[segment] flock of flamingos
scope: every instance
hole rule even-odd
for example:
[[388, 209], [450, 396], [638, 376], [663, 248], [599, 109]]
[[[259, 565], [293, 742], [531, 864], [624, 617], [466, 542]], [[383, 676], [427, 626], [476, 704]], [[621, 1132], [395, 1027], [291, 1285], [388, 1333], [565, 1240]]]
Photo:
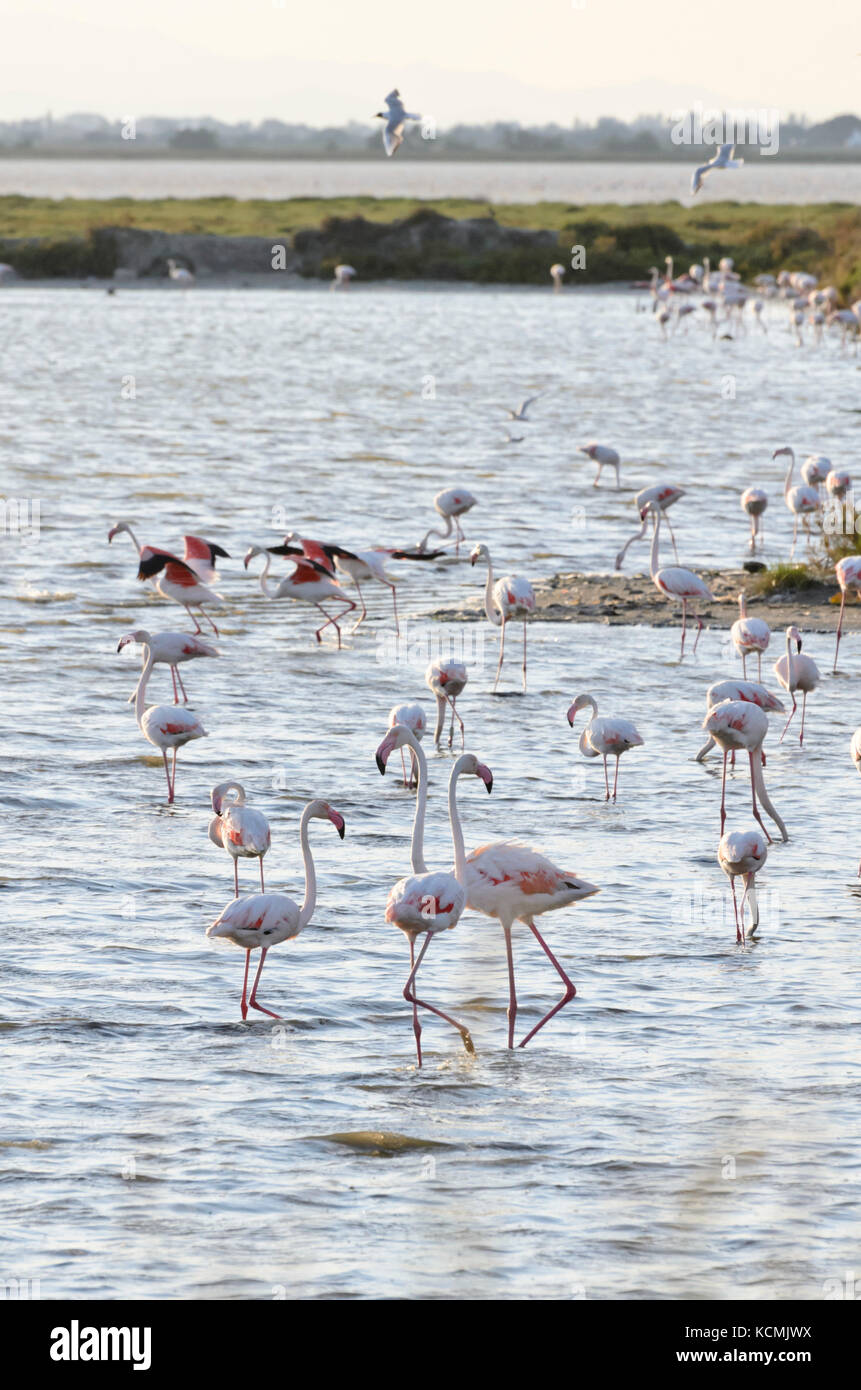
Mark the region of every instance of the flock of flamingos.
[[[408, 939], [411, 968], [402, 994], [411, 1007], [418, 1065], [422, 1064], [420, 1009], [434, 1014], [457, 1030], [468, 1053], [475, 1050], [467, 1027], [417, 994], [417, 973], [436, 934], [454, 927], [467, 906], [498, 921], [503, 928], [509, 978], [508, 1046], [513, 1048], [518, 1010], [511, 933], [516, 920], [528, 926], [562, 983], [562, 997], [520, 1039], [522, 1048], [576, 995], [575, 987], [537, 927], [536, 918], [599, 892], [598, 887], [520, 843], [495, 842], [466, 853], [457, 799], [461, 778], [476, 778], [489, 793], [494, 785], [491, 770], [466, 750], [453, 761], [448, 798], [454, 870], [428, 870], [423, 843], [429, 769], [421, 743], [427, 727], [422, 705], [408, 702], [394, 707], [375, 759], [383, 775], [393, 753], [400, 750], [404, 784], [417, 789], [409, 874], [389, 892], [385, 915]], [[760, 813], [761, 806], [786, 842], [788, 832], [766, 789], [763, 770], [769, 711], [785, 712], [785, 704], [762, 684], [762, 657], [772, 635], [765, 621], [746, 615], [744, 594], [730, 635], [742, 662], [743, 680], [723, 679], [707, 689], [703, 760], [716, 744], [724, 755], [717, 860], [731, 882], [738, 945], [743, 946], [760, 924], [754, 878], [765, 862], [771, 837]], [[193, 660], [221, 654], [203, 635], [199, 616], [219, 635], [208, 610], [226, 602], [214, 588], [217, 560], [231, 558], [220, 546], [200, 537], [185, 536], [183, 556], [140, 541], [125, 520], [112, 527], [107, 540], [127, 532], [138, 554], [137, 579], [152, 582], [160, 595], [181, 605], [195, 624], [195, 632], [133, 630], [121, 639], [118, 650], [133, 642], [142, 647], [142, 671], [132, 698], [140, 732], [162, 753], [170, 803], [175, 797], [177, 749], [207, 733], [190, 709], [180, 667]], [[246, 951], [240, 1013], [245, 1020], [250, 1009], [278, 1018], [257, 1000], [261, 974], [269, 948], [297, 936], [310, 922], [316, 905], [316, 879], [308, 835], [311, 819], [327, 819], [344, 838], [344, 818], [327, 802], [318, 798], [303, 808], [299, 838], [305, 867], [305, 895], [300, 905], [285, 894], [265, 891], [263, 860], [270, 847], [270, 829], [264, 814], [247, 805], [243, 785], [227, 780], [212, 789], [209, 838], [233, 858], [234, 898], [207, 930], [209, 936], [226, 938]], [[280, 545], [250, 547], [243, 566], [262, 558], [258, 584], [268, 600], [293, 599], [314, 607], [324, 619], [314, 633], [319, 643], [329, 628], [341, 647], [341, 622], [361, 606], [353, 633], [368, 614], [361, 585], [375, 583], [390, 588], [395, 628], [399, 631], [395, 582], [384, 568], [388, 560], [431, 561], [465, 540], [460, 520], [478, 500], [463, 486], [440, 492], [433, 502], [445, 528], [431, 527], [413, 548], [358, 551], [289, 533]], [[678, 557], [668, 511], [684, 494], [683, 488], [661, 483], [636, 494], [641, 526], [615, 558], [620, 569], [628, 549], [652, 527], [650, 575], [659, 594], [682, 607], [681, 658], [684, 654], [689, 613], [697, 624], [696, 647], [703, 624], [694, 607], [712, 597], [703, 579], [690, 569], [660, 562], [661, 525], [665, 519]], [[578, 746], [583, 757], [603, 759], [606, 800], [617, 798], [620, 757], [644, 742], [632, 721], [600, 715], [593, 696], [581, 692], [566, 712], [570, 726], [585, 712]], [[488, 547], [478, 543], [470, 552], [471, 565], [485, 564], [484, 613], [500, 634], [494, 692], [501, 678], [507, 623], [523, 621], [522, 686], [527, 684], [527, 621], [537, 608], [532, 584], [520, 575], [495, 576]], [[793, 485], [796, 460], [792, 448], [780, 447], [772, 456], [788, 458], [783, 498], [794, 520], [793, 552], [800, 519], [806, 528], [830, 501], [842, 501], [851, 486], [849, 475], [818, 454], [801, 464], [802, 483]], [[822, 680], [816, 664], [802, 650], [802, 633], [792, 624], [785, 631], [785, 651], [772, 669], [792, 705], [780, 738], [785, 737], [801, 700], [799, 742], [803, 744], [807, 697]], [[456, 719], [464, 751], [466, 733], [455, 703], [469, 680], [465, 664], [451, 660], [431, 663], [425, 680], [437, 703], [434, 745], [440, 745], [449, 711], [448, 747], [452, 746]], [[726, 829], [727, 760], [748, 754], [754, 826]], [[847, 592], [861, 593], [861, 555], [850, 555], [835, 565], [841, 600], [834, 658], [836, 672]], [[147, 687], [156, 664], [170, 667], [174, 703], [146, 706]], [[750, 549], [755, 550], [768, 495], [749, 487], [739, 500], [751, 520]], [[598, 465], [594, 486], [609, 466], [619, 487], [620, 455], [608, 445], [593, 442], [580, 449]], [[257, 858], [261, 892], [240, 897], [238, 859]], [[274, 556], [291, 562], [291, 572], [275, 582], [269, 578]], [[852, 735], [851, 756], [861, 773], [861, 727]], [[511, 420], [527, 421], [534, 396], [509, 413]], [[747, 680], [747, 658], [757, 656], [757, 682]], [[261, 952], [249, 992], [251, 952]], [[346, 593], [340, 578], [352, 580], [358, 602]], [[616, 760], [611, 788], [607, 759]], [[739, 905], [735, 879], [745, 885]]]

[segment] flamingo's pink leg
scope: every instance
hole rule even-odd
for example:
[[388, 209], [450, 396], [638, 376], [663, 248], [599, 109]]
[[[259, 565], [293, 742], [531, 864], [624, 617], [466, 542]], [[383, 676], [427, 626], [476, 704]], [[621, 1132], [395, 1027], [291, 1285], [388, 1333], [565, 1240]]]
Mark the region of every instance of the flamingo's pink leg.
[[527, 625], [524, 619], [523, 630], [523, 690], [526, 691], [527, 685]]
[[465, 731], [464, 724], [455, 707], [455, 698], [445, 696], [451, 707], [452, 713], [452, 717], [450, 729], [449, 746], [452, 747], [453, 737], [454, 719], [457, 718], [459, 724], [462, 737], [462, 748], [465, 748]]
[[234, 862], [234, 878], [235, 898], [239, 898], [238, 883], [238, 857], [234, 857], [233, 864]]
[[514, 1045], [514, 1034], [517, 1006], [512, 945], [510, 927], [504, 927], [508, 967], [509, 983], [509, 1004], [507, 1012], [508, 1024], [508, 1048], [512, 1049]]
[[683, 658], [684, 654], [685, 637], [686, 631], [687, 609], [686, 600], [682, 600], [682, 604], [683, 618], [681, 634], [681, 652], [680, 657]]
[[163, 759], [168, 789], [168, 804], [173, 804], [173, 786], [172, 788], [166, 749], [163, 749]]
[[260, 977], [268, 950], [268, 948], [261, 948], [261, 953], [260, 962], [256, 973], [249, 1000], [249, 1007], [261, 1012], [272, 1018], [280, 1018], [280, 1016], [260, 1005], [256, 1001], [256, 994]]
[[794, 691], [790, 692], [792, 695], [792, 709], [783, 730], [780, 738], [778, 742], [782, 742], [797, 708], [797, 703]]
[[605, 776], [605, 800], [610, 800], [610, 794], [607, 765], [607, 756], [606, 752], [603, 756], [603, 764]]
[[532, 921], [528, 921], [528, 925], [565, 985], [565, 992], [562, 999], [533, 1027], [518, 1046], [525, 1047], [535, 1034], [566, 1004], [577, 994], [575, 987], [545, 942]]
[[216, 636], [220, 635], [217, 627], [213, 620], [209, 616], [201, 606], [200, 612], [202, 616], [209, 624], [213, 632]]
[[176, 774], [177, 762], [177, 754], [178, 750], [175, 746], [172, 751], [171, 789], [171, 794], [172, 800], [175, 795]]
[[669, 518], [665, 509], [664, 514], [664, 519], [666, 520], [670, 536], [672, 541], [676, 563], [678, 564], [678, 553], [675, 538]]
[[404, 988], [404, 997], [416, 1006], [424, 1008], [446, 1021], [460, 1033], [467, 1053], [474, 1054], [475, 1048], [468, 1030], [461, 1024], [438, 1008], [420, 999], [415, 995], [414, 984], [418, 969], [427, 950], [433, 935], [429, 932]]
[[174, 704], [179, 704], [179, 699], [177, 687], [176, 670], [175, 666], [171, 665], [170, 669], [172, 678], [174, 695]]
[[503, 662], [506, 625], [507, 619], [503, 614], [501, 621], [500, 644], [499, 657], [495, 680], [493, 689], [495, 694]]
[[804, 691], [802, 701], [802, 709], [801, 726], [799, 740], [800, 747], [803, 745], [804, 726], [806, 709], [806, 691]]
[[839, 648], [841, 638], [846, 598], [846, 590], [841, 587], [841, 603], [836, 636], [835, 656], [834, 659], [833, 672], [836, 673]]
[[619, 770], [620, 755], [616, 754], [616, 766], [614, 779], [613, 796], [613, 800], [615, 801], [617, 797], [617, 789]]
[[351, 634], [355, 632], [367, 616], [367, 610], [365, 601], [358, 581], [354, 580], [356, 590], [361, 601], [362, 609], [361, 613], [354, 626], [351, 630]]
[[697, 635], [694, 642], [693, 651], [696, 652], [698, 643], [703, 627], [703, 623], [701, 617], [695, 614], [698, 626]]
[[247, 1018], [248, 1006], [246, 1000], [246, 995], [249, 971], [251, 951], [247, 948], [241, 1003], [241, 1011], [243, 1020]]
[[726, 817], [725, 804], [725, 795], [726, 779], [728, 750], [725, 749], [723, 753], [722, 788], [721, 811], [721, 835], [723, 835]]
[[181, 673], [177, 667], [176, 669], [176, 673], [180, 689], [183, 695], [184, 703], [188, 704], [188, 697], [182, 678]]
[[747, 680], [746, 679], [746, 652], [743, 650], [741, 654], [742, 655], [743, 671], [743, 679]]
[[186, 609], [189, 616], [195, 622], [195, 635], [200, 633], [202, 630], [198, 618], [187, 605], [183, 605]]
[[403, 992], [405, 998], [412, 1003], [413, 1019], [413, 1024], [417, 1053], [417, 1066], [422, 1067], [422, 1056], [420, 1039], [422, 1030], [418, 1015], [417, 1004], [415, 998], [409, 994], [410, 981], [414, 978], [416, 968], [415, 955], [415, 934], [409, 934], [410, 962], [411, 968], [407, 983]]
[[743, 933], [740, 928], [739, 923], [738, 903], [736, 894], [735, 875], [731, 875], [731, 884], [735, 918], [736, 930], [736, 938], [737, 944], [743, 942]]
[[399, 623], [397, 605], [396, 586], [393, 584], [390, 585], [393, 599], [393, 606], [396, 635], [399, 635]]

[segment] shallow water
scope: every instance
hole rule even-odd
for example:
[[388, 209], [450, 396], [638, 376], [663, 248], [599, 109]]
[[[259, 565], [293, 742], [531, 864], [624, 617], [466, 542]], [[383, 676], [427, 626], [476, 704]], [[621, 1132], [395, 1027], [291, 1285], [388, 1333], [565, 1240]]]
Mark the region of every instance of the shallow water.
[[[382, 155], [377, 161], [258, 160], [0, 159], [0, 193], [40, 197], [113, 198], [215, 197], [266, 198], [365, 196], [375, 197], [470, 198], [500, 202], [635, 203], [674, 200], [691, 203], [690, 184], [695, 155], [688, 164], [514, 161], [478, 162], [434, 160], [385, 159]], [[715, 178], [698, 197], [708, 202], [725, 198], [764, 203], [861, 202], [861, 163], [798, 164], [781, 162], [778, 156], [748, 158], [743, 173], [721, 183]]]
[[[735, 562], [744, 557], [743, 485], [767, 485], [769, 557], [788, 553], [789, 527], [771, 449], [786, 441], [854, 467], [856, 361], [833, 343], [797, 351], [776, 316], [769, 335], [716, 344], [694, 328], [665, 345], [623, 294], [375, 289], [350, 293], [15, 290], [1, 300], [10, 363], [0, 382], [0, 446], [8, 496], [40, 499], [39, 539], [5, 538], [0, 614], [5, 821], [2, 1170], [8, 1244], [3, 1278], [40, 1279], [42, 1297], [796, 1297], [816, 1299], [858, 1261], [857, 859], [851, 807], [860, 789], [849, 755], [861, 645], [854, 634], [809, 703], [806, 747], [769, 735], [766, 782], [792, 838], [774, 847], [759, 880], [762, 940], [737, 949], [727, 884], [717, 865], [719, 763], [695, 764], [706, 685], [739, 667], [716, 630], [679, 666], [677, 629], [531, 625], [529, 694], [520, 698], [514, 633], [500, 697], [491, 697], [497, 642], [484, 625], [433, 626], [421, 615], [475, 592], [481, 578], [465, 562], [401, 568], [402, 645], [393, 642], [388, 594], [371, 590], [371, 619], [340, 651], [314, 645], [309, 611], [266, 601], [240, 564], [246, 546], [291, 527], [353, 544], [412, 542], [432, 520], [431, 495], [457, 480], [480, 498], [464, 525], [503, 565], [537, 577], [567, 566], [605, 569], [632, 526], [632, 490], [660, 475], [691, 489], [674, 513], [684, 563]], [[372, 757], [393, 702], [423, 697], [423, 665], [450, 641], [472, 669], [460, 706], [470, 747], [494, 769], [494, 791], [462, 786], [467, 845], [517, 835], [601, 886], [601, 895], [543, 919], [544, 933], [577, 984], [578, 996], [523, 1052], [507, 1053], [502, 932], [473, 913], [431, 948], [422, 975], [424, 996], [467, 1022], [478, 1052], [468, 1058], [453, 1030], [429, 1017], [420, 1074], [403, 997], [407, 945], [382, 919], [388, 888], [407, 868], [411, 804], [392, 768], [382, 780]], [[172, 545], [189, 529], [224, 543], [221, 660], [186, 666], [186, 684], [211, 736], [180, 751], [176, 806], [127, 705], [137, 666], [116, 642], [131, 626], [180, 627], [180, 610], [143, 593], [128, 537], [105, 538], [119, 516], [154, 543]], [[323, 821], [312, 824], [320, 897], [312, 926], [268, 957], [259, 996], [284, 1022], [239, 1020], [242, 953], [203, 934], [231, 895], [231, 863], [206, 838], [209, 787], [232, 775], [273, 822], [266, 885], [302, 897], [297, 818], [304, 800], [323, 794], [346, 816], [345, 843]], [[646, 745], [623, 758], [618, 806], [604, 804], [601, 766], [580, 759], [564, 710], [580, 688], [638, 724]], [[526, 931], [515, 943], [523, 1031], [558, 997], [554, 974]], [[444, 796], [450, 756], [432, 754], [427, 863], [450, 864]], [[573, 447], [594, 434], [622, 450], [624, 492], [591, 488], [592, 466]], [[542, 390], [523, 446], [504, 446], [497, 407]], [[741, 762], [729, 788], [730, 825], [749, 824], [749, 792]], [[804, 647], [828, 673], [833, 639], [810, 635]], [[169, 677], [158, 667], [149, 696], [169, 699]], [[256, 882], [251, 862], [239, 866], [243, 892]], [[726, 373], [736, 376], [736, 400], [720, 395]]]

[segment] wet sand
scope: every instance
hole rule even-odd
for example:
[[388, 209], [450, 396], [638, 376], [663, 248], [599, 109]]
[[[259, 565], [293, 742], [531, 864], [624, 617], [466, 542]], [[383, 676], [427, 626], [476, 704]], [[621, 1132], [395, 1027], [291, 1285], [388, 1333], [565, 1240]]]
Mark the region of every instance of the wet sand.
[[[676, 626], [681, 622], [681, 605], [660, 597], [649, 575], [623, 573], [610, 575], [558, 574], [545, 581], [534, 581], [537, 603], [536, 617], [544, 621], [580, 623], [594, 622], [618, 625]], [[835, 632], [839, 613], [839, 591], [836, 583], [816, 583], [807, 588], [747, 598], [747, 616], [764, 619], [774, 630], [793, 624], [810, 632]], [[695, 609], [707, 627], [729, 628], [739, 615], [738, 594], [751, 583], [752, 576], [742, 570], [700, 571], [713, 595], [713, 600]], [[432, 616], [439, 621], [475, 621], [484, 617], [483, 588], [464, 606], [436, 610]], [[849, 595], [844, 616], [844, 631], [861, 631], [861, 604]]]

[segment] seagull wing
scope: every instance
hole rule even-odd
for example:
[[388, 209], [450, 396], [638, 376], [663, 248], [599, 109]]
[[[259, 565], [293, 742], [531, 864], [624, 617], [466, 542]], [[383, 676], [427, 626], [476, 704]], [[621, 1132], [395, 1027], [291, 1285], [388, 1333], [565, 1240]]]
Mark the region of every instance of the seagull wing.
[[383, 141], [386, 154], [391, 157], [403, 142], [403, 120], [396, 124], [391, 121], [383, 128]]

